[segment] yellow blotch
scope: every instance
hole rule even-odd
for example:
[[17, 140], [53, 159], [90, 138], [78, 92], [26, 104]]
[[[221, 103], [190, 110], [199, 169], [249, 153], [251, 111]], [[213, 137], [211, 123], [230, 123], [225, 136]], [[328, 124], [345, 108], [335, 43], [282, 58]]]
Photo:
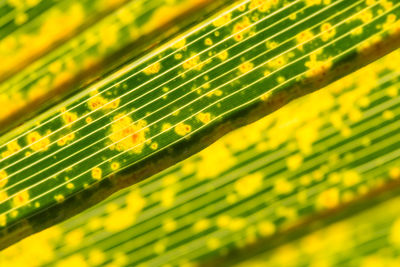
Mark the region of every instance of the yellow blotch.
[[179, 123], [174, 129], [176, 134], [181, 135], [179, 136], [184, 136], [191, 132], [191, 126], [187, 124], [183, 123]]
[[275, 190], [277, 194], [287, 194], [293, 191], [294, 187], [292, 184], [285, 179], [281, 178], [277, 180], [276, 180], [274, 184], [274, 190]]
[[303, 158], [300, 154], [296, 154], [296, 155], [291, 156], [287, 158], [287, 165], [288, 169], [292, 171], [298, 169], [301, 165], [303, 162]]
[[243, 40], [243, 36], [247, 31], [248, 33], [251, 24], [250, 19], [249, 21], [248, 17], [244, 17], [242, 21], [235, 24], [233, 28], [234, 39], [237, 41], [239, 41]]
[[4, 170], [0, 170], [0, 188], [2, 188], [7, 184], [8, 180], [7, 178], [8, 176], [7, 172]]
[[339, 203], [339, 190], [336, 188], [331, 188], [320, 193], [317, 198], [317, 207], [322, 208], [332, 208], [336, 207]]
[[27, 142], [30, 147], [33, 151], [45, 151], [47, 150], [50, 143], [50, 140], [46, 137], [42, 137], [38, 132], [34, 131], [35, 132], [30, 132], [27, 136]]
[[111, 131], [110, 138], [113, 143], [118, 151], [123, 151], [128, 150], [132, 152], [137, 154], [141, 153], [145, 144], [146, 138], [146, 133], [149, 129], [144, 128], [147, 124], [143, 119], [135, 123], [132, 120], [129, 116], [125, 116], [121, 114], [114, 117], [114, 121], [111, 126]]
[[133, 224], [135, 222], [136, 218], [135, 213], [126, 208], [121, 208], [123, 209], [118, 209], [110, 213], [104, 220], [104, 229], [110, 232], [114, 232], [122, 230], [127, 228]]
[[25, 205], [29, 202], [29, 194], [27, 190], [19, 192], [14, 196], [13, 201], [13, 203], [15, 207], [19, 207]]
[[250, 62], [245, 62], [239, 65], [239, 71], [242, 73], [246, 73], [252, 70], [254, 66], [254, 64]]
[[200, 113], [196, 116], [198, 120], [205, 124], [209, 123], [211, 120], [211, 114], [209, 113]]
[[261, 188], [263, 179], [263, 175], [260, 173], [254, 173], [245, 176], [236, 181], [234, 184], [235, 191], [241, 196], [245, 196], [244, 197], [248, 196], [252, 194]]
[[146, 74], [147, 75], [155, 74], [159, 72], [161, 68], [161, 64], [158, 62], [156, 62], [150, 65], [142, 71]]
[[73, 254], [73, 255], [61, 260], [56, 263], [56, 267], [72, 267], [70, 266], [79, 267], [89, 267], [89, 266], [82, 254]]
[[96, 180], [100, 180], [102, 177], [102, 169], [98, 167], [94, 167], [91, 171], [91, 175], [93, 179], [94, 178]]

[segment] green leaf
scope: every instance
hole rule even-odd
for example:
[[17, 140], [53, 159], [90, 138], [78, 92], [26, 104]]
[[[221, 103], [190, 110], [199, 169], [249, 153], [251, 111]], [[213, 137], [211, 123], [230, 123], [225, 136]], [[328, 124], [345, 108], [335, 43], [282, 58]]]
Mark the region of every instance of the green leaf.
[[[227, 8], [220, 10], [208, 19], [154, 50], [126, 65], [29, 121], [3, 135], [0, 140], [3, 157], [0, 163], [2, 186], [0, 208], [1, 227], [0, 244], [5, 247], [27, 235], [36, 232], [67, 218], [104, 199], [112, 193], [160, 171], [204, 148], [231, 130], [249, 123], [277, 109], [296, 97], [312, 92], [387, 53], [399, 46], [400, 26], [399, 22], [400, 4], [387, 1], [292, 1], [240, 1]], [[289, 168], [293, 169], [301, 163], [302, 156], [294, 155], [289, 160]], [[166, 254], [154, 261], [161, 261], [170, 256]], [[250, 184], [262, 178], [250, 178]], [[328, 191], [328, 199], [337, 193]], [[292, 213], [284, 209], [281, 214]], [[213, 193], [212, 198], [222, 197]], [[223, 240], [220, 245], [229, 246]], [[307, 145], [302, 151], [307, 154]], [[238, 195], [247, 195], [246, 190]], [[224, 179], [215, 180], [222, 184]], [[349, 134], [345, 127], [344, 134]]]
[[[198, 154], [156, 175], [114, 195], [100, 204], [61, 224], [28, 238], [4, 251], [4, 265], [29, 262], [33, 264], [67, 265], [83, 263], [90, 265], [111, 264], [126, 266], [198, 265], [211, 266], [232, 263], [263, 253], [257, 258], [251, 259], [251, 263], [288, 266], [305, 266], [320, 259], [339, 266], [349, 261], [362, 261], [361, 255], [380, 254], [379, 248], [395, 251], [398, 240], [394, 242], [391, 224], [398, 216], [398, 199], [386, 200], [397, 195], [400, 173], [399, 137], [400, 133], [400, 70], [398, 65], [400, 54], [399, 50], [377, 62], [315, 93], [299, 99], [261, 120], [231, 133]], [[379, 192], [388, 192], [388, 196], [380, 197], [381, 204], [374, 202]], [[344, 219], [332, 226], [328, 226], [334, 216]], [[299, 241], [292, 240], [308, 232], [312, 232]], [[30, 255], [42, 255], [35, 264]], [[385, 241], [373, 243], [378, 238]], [[248, 261], [243, 266], [251, 266]]]

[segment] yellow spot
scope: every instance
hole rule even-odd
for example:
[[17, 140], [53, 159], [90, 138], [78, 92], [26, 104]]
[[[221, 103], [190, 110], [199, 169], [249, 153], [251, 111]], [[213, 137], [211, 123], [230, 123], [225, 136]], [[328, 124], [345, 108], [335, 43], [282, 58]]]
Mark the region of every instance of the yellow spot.
[[353, 170], [348, 170], [350, 171], [345, 171], [343, 174], [343, 182], [345, 186], [352, 186], [357, 184], [361, 181], [361, 177], [360, 176], [357, 172]]
[[246, 73], [252, 70], [254, 66], [254, 64], [250, 62], [245, 62], [239, 65], [239, 69], [241, 73]]
[[64, 112], [66, 113], [63, 113], [62, 117], [64, 121], [66, 124], [70, 124], [77, 120], [77, 116], [76, 113], [68, 112]]
[[175, 230], [177, 226], [177, 225], [176, 221], [170, 218], [166, 219], [163, 223], [163, 227], [164, 231], [169, 232], [171, 232]]
[[117, 171], [120, 167], [120, 164], [118, 162], [114, 162], [112, 163], [111, 164], [111, 169], [115, 171], [116, 169]]
[[276, 228], [274, 224], [272, 222], [268, 221], [263, 221], [259, 223], [258, 226], [259, 233], [263, 236], [269, 236], [275, 233]]
[[331, 188], [319, 194], [317, 198], [317, 206], [320, 208], [332, 208], [336, 207], [339, 203], [339, 192], [337, 188]]
[[0, 188], [2, 188], [7, 184], [8, 180], [7, 178], [8, 176], [7, 172], [4, 170], [0, 170]]
[[75, 247], [79, 245], [82, 241], [84, 236], [84, 233], [82, 229], [79, 228], [74, 230], [66, 234], [64, 239], [67, 246]]
[[193, 226], [194, 231], [197, 232], [201, 232], [209, 228], [210, 226], [210, 221], [207, 219], [200, 219], [202, 220], [198, 220]]
[[390, 120], [394, 118], [395, 116], [393, 112], [389, 110], [385, 110], [383, 113], [382, 117], [387, 120]]
[[74, 189], [75, 187], [73, 183], [69, 183], [65, 186], [69, 189]]
[[54, 198], [58, 203], [62, 203], [65, 199], [65, 198], [62, 194], [58, 194], [54, 196]]
[[158, 242], [154, 245], [154, 250], [157, 254], [161, 254], [165, 251], [166, 247], [164, 243], [165, 242], [160, 241]]
[[244, 196], [244, 197], [248, 196], [252, 194], [261, 188], [263, 179], [263, 177], [261, 173], [255, 173], [244, 176], [235, 182], [234, 187], [236, 191], [240, 196]]
[[179, 123], [175, 128], [175, 133], [181, 136], [184, 136], [191, 132], [191, 126], [187, 124], [181, 123]]
[[291, 156], [287, 158], [287, 165], [288, 169], [292, 171], [298, 169], [301, 165], [303, 161], [303, 157], [299, 154], [297, 154], [292, 156]]
[[332, 65], [332, 61], [329, 59], [328, 59], [324, 61], [320, 61], [316, 59], [316, 55], [314, 54], [313, 53], [310, 57], [310, 61], [307, 61], [304, 65], [310, 69], [306, 72], [306, 76], [309, 77], [313, 77], [321, 75], [325, 75]]
[[389, 170], [389, 174], [390, 178], [395, 179], [396, 179], [400, 178], [400, 168], [398, 167], [393, 167]]
[[210, 38], [206, 38], [205, 41], [205, 45], [210, 46], [214, 43], [213, 42]]
[[89, 116], [85, 119], [86, 123], [90, 124], [88, 123], [91, 123], [93, 121], [91, 117]]
[[29, 194], [27, 190], [19, 192], [14, 196], [13, 201], [13, 203], [15, 207], [19, 207], [24, 205], [28, 203], [29, 201]]
[[42, 137], [38, 132], [34, 131], [34, 132], [29, 133], [27, 137], [27, 142], [32, 150], [37, 151], [43, 151], [47, 150], [50, 143], [49, 139], [46, 137]]
[[151, 142], [150, 148], [154, 150], [156, 150], [158, 147], [158, 143], [157, 142], [153, 142], [152, 144]]
[[123, 114], [114, 117], [114, 121], [111, 127], [111, 132], [110, 137], [111, 141], [115, 144], [117, 150], [122, 151], [128, 150], [132, 152], [137, 154], [141, 153], [143, 148], [145, 144], [146, 139], [145, 135], [148, 130], [147, 128], [143, 128], [148, 124], [143, 120], [133, 123], [132, 119], [128, 116], [124, 116]]
[[389, 241], [393, 244], [398, 246], [399, 244], [400, 246], [400, 219], [396, 219], [396, 220], [393, 224], [390, 230]]
[[142, 71], [147, 75], [149, 75], [158, 73], [160, 70], [161, 66], [159, 62], [156, 62], [150, 65]]
[[275, 190], [277, 194], [287, 194], [293, 191], [293, 185], [285, 179], [279, 178], [281, 179], [277, 179], [274, 184], [274, 190]]
[[5, 214], [1, 214], [0, 217], [0, 226], [2, 227], [6, 226], [7, 222], [7, 219]]
[[91, 174], [92, 178], [97, 179], [95, 180], [100, 180], [102, 177], [102, 170], [98, 167], [96, 167], [91, 170]]
[[226, 60], [228, 57], [228, 52], [225, 50], [223, 51], [218, 54], [218, 58], [222, 61]]
[[212, 250], [214, 250], [220, 247], [221, 245], [220, 241], [218, 241], [220, 240], [214, 237], [209, 237], [211, 238], [208, 238], [207, 242], [207, 246]]
[[[105, 256], [103, 252], [101, 250], [97, 249], [93, 249], [89, 252], [88, 259], [88, 263], [92, 266], [97, 266], [101, 265], [104, 261], [105, 260]], [[74, 266], [77, 267], [79, 266]]]

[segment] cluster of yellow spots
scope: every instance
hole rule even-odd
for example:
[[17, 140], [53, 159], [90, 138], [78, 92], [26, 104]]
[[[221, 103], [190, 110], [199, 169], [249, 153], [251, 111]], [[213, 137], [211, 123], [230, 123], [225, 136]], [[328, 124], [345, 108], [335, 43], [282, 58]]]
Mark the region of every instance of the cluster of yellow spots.
[[94, 167], [91, 171], [91, 175], [93, 179], [97, 180], [101, 180], [102, 176], [102, 169], [98, 167]]
[[20, 145], [19, 145], [17, 140], [16, 140], [9, 142], [7, 145], [7, 150], [3, 152], [1, 154], [4, 158], [14, 154], [15, 153], [21, 150], [21, 149]]
[[25, 205], [29, 202], [30, 197], [29, 196], [29, 192], [25, 190], [23, 191], [21, 191], [16, 194], [13, 199], [13, 204], [15, 207], [19, 207]]
[[223, 26], [224, 25], [228, 23], [229, 21], [230, 23], [231, 17], [231, 13], [227, 13], [213, 21], [213, 25], [217, 27]]
[[246, 61], [248, 62], [245, 62], [239, 65], [239, 71], [242, 73], [246, 73], [252, 70], [254, 66], [254, 64], [250, 62]]
[[326, 42], [327, 41], [334, 37], [336, 33], [336, 29], [329, 23], [325, 23], [321, 25], [320, 29], [322, 34], [321, 37], [322, 41]]
[[251, 22], [250, 21], [248, 18], [249, 17], [244, 17], [241, 22], [236, 23], [233, 28], [234, 39], [237, 41], [242, 41], [243, 39], [244, 34], [248, 32], [250, 29]]
[[150, 65], [142, 71], [147, 75], [150, 75], [155, 74], [159, 72], [161, 68], [161, 64], [158, 62], [156, 62]]
[[111, 150], [115, 148], [119, 151], [123, 151], [128, 150], [131, 152], [138, 154], [142, 152], [146, 139], [146, 132], [148, 132], [148, 128], [144, 128], [147, 124], [145, 120], [140, 120], [134, 123], [130, 117], [123, 114], [120, 114], [114, 117], [114, 121], [111, 126], [111, 131], [110, 138], [114, 145], [111, 146]]
[[313, 35], [312, 31], [307, 29], [308, 30], [303, 31], [298, 34], [297, 34], [296, 38], [298, 45], [297, 43], [297, 47], [301, 50], [303, 49], [304, 44], [308, 43], [310, 40], [314, 38], [314, 33]]
[[310, 60], [305, 63], [305, 66], [309, 69], [306, 73], [306, 76], [309, 78], [321, 76], [324, 76], [332, 66], [332, 60], [330, 59], [322, 60], [324, 61], [317, 60], [317, 56], [315, 53], [310, 55]]
[[266, 12], [270, 10], [271, 8], [272, 7], [277, 5], [280, 1], [281, 0], [252, 0], [249, 5], [249, 9], [252, 10], [256, 8], [261, 12]]
[[27, 142], [30, 148], [34, 151], [45, 151], [47, 150], [49, 145], [50, 145], [50, 141], [48, 137], [40, 135], [37, 131], [32, 131], [34, 132], [30, 132], [27, 136]]
[[[108, 109], [114, 109], [118, 107], [120, 103], [120, 99], [118, 98], [111, 100], [110, 101], [99, 95], [95, 95], [97, 96], [92, 96], [88, 101], [88, 105], [91, 110], [96, 110], [101, 108]], [[87, 124], [91, 122], [91, 118], [88, 117], [86, 120]]]
[[8, 181], [8, 177], [7, 179], [8, 175], [7, 172], [4, 170], [0, 170], [0, 188], [3, 188], [7, 183]]
[[263, 176], [262, 173], [257, 172], [257, 173], [250, 174], [243, 177], [237, 180], [234, 184], [234, 188], [235, 190], [240, 196], [247, 197], [251, 195], [257, 191], [261, 189], [262, 184], [263, 180]]
[[228, 215], [219, 215], [216, 220], [216, 223], [218, 227], [231, 230], [232, 231], [237, 231], [243, 229], [246, 225], [246, 221], [244, 218], [236, 217], [231, 217]]
[[204, 124], [208, 124], [211, 120], [211, 114], [207, 112], [208, 113], [204, 113], [202, 112], [200, 113], [196, 116], [198, 120]]
[[76, 113], [70, 112], [65, 112], [63, 113], [62, 114], [62, 118], [67, 125], [70, 126], [71, 126], [72, 123], [76, 121], [78, 117]]
[[75, 138], [75, 134], [73, 133], [74, 132], [70, 133], [64, 136], [57, 141], [57, 143], [59, 146], [63, 146], [74, 139]]
[[180, 136], [184, 136], [190, 133], [192, 129], [193, 128], [189, 125], [184, 123], [179, 123], [179, 124], [175, 126], [174, 130], [176, 134]]
[[204, 64], [205, 63], [200, 61], [200, 56], [196, 54], [192, 53], [189, 59], [185, 61], [184, 61], [182, 65], [183, 69], [187, 70], [188, 69], [201, 70]]

